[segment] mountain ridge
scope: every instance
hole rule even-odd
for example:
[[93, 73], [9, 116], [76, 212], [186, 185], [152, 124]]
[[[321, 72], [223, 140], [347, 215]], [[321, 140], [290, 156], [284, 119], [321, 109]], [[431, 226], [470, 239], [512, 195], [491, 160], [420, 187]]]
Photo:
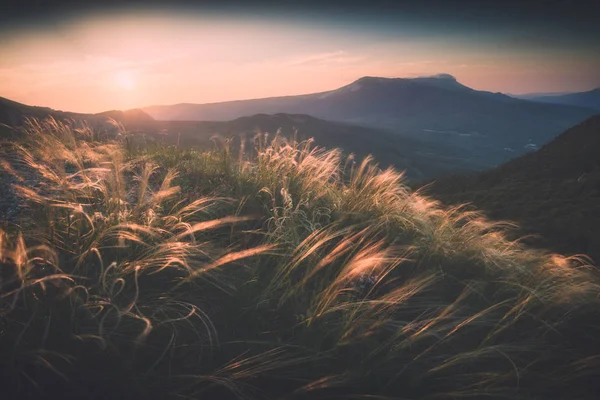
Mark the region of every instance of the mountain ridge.
[[324, 120], [310, 115], [281, 113], [273, 114], [262, 113], [226, 121], [155, 121], [138, 123], [130, 126], [132, 130], [171, 144], [178, 142], [182, 148], [191, 147], [210, 148], [214, 146], [213, 137], [231, 139], [230, 148], [234, 152], [239, 149], [241, 137], [245, 137], [247, 150], [253, 148], [253, 138], [257, 132], [268, 133], [271, 138], [278, 132], [289, 139], [305, 140], [313, 137], [316, 146], [328, 148], [340, 148], [347, 155], [351, 153], [361, 158], [371, 154], [382, 167], [393, 166], [400, 170], [406, 170], [409, 179], [422, 179], [456, 171], [465, 171], [481, 170], [491, 165], [485, 163], [461, 158], [461, 150], [452, 146], [442, 146], [413, 137], [397, 135], [385, 130], [341, 122]]
[[[58, 111], [45, 107], [33, 107], [9, 100], [5, 100], [12, 107], [5, 107], [0, 101], [0, 123], [8, 126], [0, 125], [0, 136], [10, 138], [19, 136], [19, 131], [13, 128], [23, 124], [28, 117], [43, 119], [47, 117], [53, 117], [60, 120], [84, 120], [94, 128], [107, 128], [113, 131], [114, 127], [108, 125], [106, 120], [113, 119], [124, 124], [127, 130], [134, 135], [130, 138], [140, 145], [148, 140], [210, 149], [214, 144], [211, 139], [215, 135], [228, 137], [251, 133], [250, 138], [257, 130], [273, 134], [281, 128], [288, 138], [292, 137], [295, 129], [299, 128], [300, 139], [316, 138], [316, 145], [331, 148], [340, 148], [348, 154], [353, 153], [362, 158], [370, 154], [385, 167], [393, 165], [398, 169], [407, 171], [407, 176], [413, 179], [425, 179], [453, 172], [479, 170], [492, 166], [485, 160], [470, 160], [461, 155], [461, 150], [452, 145], [441, 146], [412, 137], [395, 135], [383, 129], [321, 119], [310, 115], [298, 113], [294, 114], [284, 113], [267, 114], [263, 113], [240, 117], [229, 121], [158, 121], [153, 119], [142, 110], [136, 109], [124, 111], [114, 110], [93, 114], [86, 114]], [[239, 146], [239, 137], [235, 143]]]
[[[162, 105], [143, 107], [142, 109], [158, 120], [201, 120], [206, 121], [231, 120], [245, 115], [287, 113], [309, 114], [325, 120], [348, 122], [388, 129], [411, 134], [421, 134], [423, 129], [436, 130], [453, 130], [468, 133], [473, 131], [492, 136], [511, 136], [515, 138], [526, 135], [530, 130], [536, 136], [552, 137], [571, 126], [594, 114], [593, 110], [580, 107], [539, 103], [513, 98], [504, 94], [475, 90], [463, 85], [450, 75], [440, 75], [443, 77], [395, 78], [386, 78], [366, 76], [337, 89], [309, 94], [200, 104], [192, 103], [181, 103], [177, 105]], [[524, 145], [528, 140], [519, 140]]]
[[[245, 99], [229, 100], [213, 102], [185, 102], [169, 104], [156, 104], [140, 107], [142, 110], [162, 107], [212, 105], [231, 104], [250, 101], [258, 101], [275, 100], [324, 95], [338, 91], [356, 84], [371, 83], [375, 81], [384, 82], [407, 82], [432, 83], [436, 81], [441, 82], [453, 82], [459, 87], [473, 91], [477, 91], [460, 83], [452, 74], [441, 73], [429, 76], [422, 76], [411, 78], [396, 77], [394, 78], [366, 75], [338, 88], [305, 94], [292, 95], [272, 96]], [[479, 91], [486, 93], [495, 93], [493, 92]], [[498, 94], [503, 94], [498, 92]]]
[[98, 113], [79, 113], [53, 109], [49, 107], [27, 105], [4, 97], [0, 97], [0, 124], [4, 124], [10, 126], [19, 126], [23, 124], [27, 118], [43, 118], [52, 117], [60, 119], [74, 119], [79, 120], [81, 119], [92, 120], [112, 118], [121, 122], [132, 121], [137, 119], [150, 120], [154, 119], [140, 108], [124, 110], [110, 110]]
[[594, 114], [594, 110], [575, 106], [547, 104], [512, 98], [504, 94], [476, 90], [463, 85], [450, 75], [444, 74], [431, 77], [405, 78], [387, 78], [366, 76], [334, 90], [310, 94], [203, 104], [186, 103], [178, 106], [156, 106], [142, 108], [157, 120], [200, 121], [229, 121], [246, 115], [283, 113], [292, 114], [306, 114], [329, 121], [336, 121], [387, 130], [400, 135], [418, 137], [429, 142], [461, 147], [465, 158], [474, 157], [493, 164], [499, 164], [547, 142], [563, 131]]
[[569, 105], [592, 108], [600, 111], [600, 87], [598, 87], [587, 91], [570, 93], [555, 95], [536, 96], [529, 98], [529, 100], [539, 102], [553, 104], [560, 104]]
[[536, 235], [526, 240], [531, 244], [557, 251], [575, 254], [581, 253], [590, 255], [596, 263], [600, 263], [600, 113], [567, 130], [537, 151], [519, 157], [488, 171], [466, 176], [451, 176], [435, 180], [424, 185], [422, 191], [449, 204], [462, 204], [466, 202], [487, 212], [492, 218], [515, 221], [522, 227], [516, 232], [520, 235]]

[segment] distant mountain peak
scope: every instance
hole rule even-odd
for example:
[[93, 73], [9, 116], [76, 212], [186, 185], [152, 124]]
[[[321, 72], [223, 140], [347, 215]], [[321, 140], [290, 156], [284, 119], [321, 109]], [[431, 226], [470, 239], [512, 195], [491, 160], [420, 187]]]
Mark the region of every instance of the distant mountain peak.
[[418, 76], [413, 78], [402, 78], [400, 77], [396, 78], [392, 78], [369, 76], [365, 76], [360, 78], [352, 83], [383, 83], [393, 81], [413, 80], [428, 79], [433, 79], [453, 81], [458, 81], [453, 75], [446, 73], [437, 73], [439, 74]]
[[421, 76], [410, 78], [389, 78], [369, 76], [365, 76], [342, 88], [343, 90], [356, 91], [365, 87], [369, 87], [373, 88], [385, 85], [403, 86], [408, 85], [419, 84], [452, 90], [471, 90], [471, 89], [461, 84], [453, 75], [446, 73], [441, 73], [433, 75]]
[[379, 77], [369, 76], [365, 76], [353, 82], [355, 84], [363, 84], [378, 83], [382, 83], [393, 80], [398, 78], [389, 78]]
[[[431, 87], [435, 87], [447, 90], [471, 90], [471, 89], [459, 83], [454, 76], [446, 73], [410, 78], [390, 78], [370, 76], [365, 76], [337, 90], [337, 92], [354, 92], [365, 89], [378, 90], [381, 88], [391, 88], [414, 87], [414, 85], [423, 85]], [[326, 93], [322, 98], [330, 96], [335, 91]]]
[[121, 122], [130, 121], [135, 121], [139, 122], [144, 121], [152, 121], [155, 119], [141, 109], [137, 108], [136, 109], [124, 110], [112, 110], [99, 113], [93, 115], [98, 117], [102, 117], [111, 118]]
[[445, 80], [457, 81], [457, 80], [453, 75], [446, 73], [441, 73], [432, 75], [428, 76], [424, 76], [420, 78], [432, 78], [436, 79]]

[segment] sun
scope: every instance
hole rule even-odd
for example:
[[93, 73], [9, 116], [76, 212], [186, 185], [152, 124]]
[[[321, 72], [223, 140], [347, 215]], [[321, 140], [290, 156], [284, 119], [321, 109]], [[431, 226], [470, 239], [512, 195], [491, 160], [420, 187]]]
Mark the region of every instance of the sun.
[[134, 73], [130, 71], [121, 71], [116, 74], [115, 79], [117, 86], [122, 89], [129, 91], [134, 89], [136, 85], [136, 77]]

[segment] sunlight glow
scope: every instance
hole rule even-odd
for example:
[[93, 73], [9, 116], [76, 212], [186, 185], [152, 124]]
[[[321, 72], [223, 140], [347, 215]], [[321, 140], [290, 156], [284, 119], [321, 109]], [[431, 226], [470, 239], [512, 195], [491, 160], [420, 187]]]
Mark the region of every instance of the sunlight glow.
[[136, 78], [133, 72], [129, 71], [119, 71], [115, 77], [115, 81], [119, 88], [129, 91], [134, 89], [136, 85]]
[[210, 15], [175, 12], [131, 12], [112, 14], [92, 14], [64, 22], [60, 26], [0, 33], [0, 96], [24, 103], [78, 112], [99, 112], [111, 109], [126, 109], [161, 104], [214, 102], [313, 93], [339, 88], [363, 76], [408, 77], [447, 73], [453, 75], [462, 83], [474, 89], [515, 93], [589, 90], [598, 77], [599, 56], [576, 55], [574, 50], [565, 50], [560, 54], [553, 48], [533, 52], [517, 51], [512, 44], [500, 46], [510, 38], [492, 36], [476, 40], [466, 34], [449, 36], [438, 30], [408, 24], [393, 32], [322, 22], [310, 24], [305, 20], [287, 20], [260, 16]]

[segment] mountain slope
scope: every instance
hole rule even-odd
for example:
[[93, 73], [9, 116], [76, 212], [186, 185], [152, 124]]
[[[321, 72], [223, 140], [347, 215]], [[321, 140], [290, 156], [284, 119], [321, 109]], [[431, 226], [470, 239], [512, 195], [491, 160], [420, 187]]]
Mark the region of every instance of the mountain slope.
[[27, 117], [40, 118], [44, 118], [49, 116], [53, 116], [59, 118], [68, 118], [80, 116], [84, 116], [86, 114], [80, 114], [60, 111], [45, 107], [31, 106], [20, 103], [4, 98], [0, 97], [0, 123], [11, 126], [17, 126], [22, 124]]
[[413, 137], [393, 134], [385, 130], [322, 120], [308, 115], [279, 113], [274, 115], [260, 114], [235, 119], [231, 121], [148, 121], [128, 125], [133, 131], [169, 143], [178, 143], [182, 147], [196, 146], [202, 148], [213, 148], [212, 137], [217, 136], [224, 138], [236, 137], [231, 146], [233, 151], [239, 149], [239, 135], [244, 136], [248, 142], [245, 147], [248, 152], [254, 147], [252, 141], [256, 132], [269, 132], [271, 139], [279, 129], [282, 135], [288, 138], [296, 136], [297, 140], [315, 139], [315, 144], [329, 148], [339, 147], [347, 154], [352, 153], [360, 157], [372, 154], [383, 167], [392, 165], [401, 170], [407, 170], [407, 175], [412, 179], [425, 179], [460, 171], [464, 172], [489, 168], [490, 164], [476, 162], [461, 158], [462, 150], [456, 147], [439, 145]]
[[94, 114], [79, 113], [56, 110], [46, 107], [31, 106], [0, 97], [0, 123], [12, 127], [21, 126], [25, 122], [27, 118], [36, 118], [41, 119], [49, 117], [62, 120], [63, 119], [86, 120], [90, 122], [103, 122], [111, 118], [123, 123], [135, 123], [141, 121], [150, 121], [154, 119], [141, 109], [135, 109], [123, 111], [119, 111], [115, 110]]
[[122, 123], [127, 124], [144, 122], [153, 121], [154, 119], [147, 113], [140, 109], [123, 110], [113, 110], [95, 114], [93, 114], [93, 117], [100, 118], [111, 118]]
[[440, 179], [425, 188], [425, 192], [448, 203], [458, 203], [471, 202], [478, 208], [486, 210], [493, 218], [514, 220], [522, 226], [518, 234], [538, 234], [542, 237], [527, 239], [531, 243], [564, 252], [589, 254], [596, 262], [600, 262], [600, 114], [568, 130], [538, 151], [513, 160], [497, 168], [472, 176], [457, 176]]
[[575, 92], [534, 92], [532, 93], [518, 94], [508, 93], [504, 93], [507, 95], [514, 98], [521, 99], [529, 100], [537, 97], [552, 96], [556, 96], [570, 94]]
[[530, 100], [538, 102], [569, 105], [592, 108], [600, 111], [600, 87], [589, 91], [559, 95], [539, 96], [531, 97]]
[[570, 106], [537, 103], [513, 98], [502, 94], [474, 90], [459, 83], [451, 76], [443, 74], [433, 77], [412, 79], [365, 77], [339, 89], [315, 94], [207, 104], [182, 104], [170, 106], [154, 106], [143, 109], [155, 118], [162, 120], [226, 120], [259, 113], [296, 113], [312, 115], [319, 118], [348, 122], [389, 129], [402, 133], [421, 136], [429, 140], [451, 142], [456, 135], [484, 138], [485, 145], [472, 145], [478, 152], [487, 146], [495, 149], [493, 157], [497, 162], [513, 155], [505, 153], [504, 148], [508, 147], [518, 154], [524, 152], [523, 147], [531, 141], [537, 144], [543, 144], [567, 128], [594, 114], [593, 110]]
[[[22, 125], [27, 117], [44, 118], [51, 116], [57, 119], [85, 120], [87, 124], [96, 129], [112, 128], [107, 123], [107, 119], [113, 119], [124, 124], [128, 131], [133, 134], [131, 139], [140, 143], [149, 139], [173, 144], [178, 142], [182, 146], [194, 146], [202, 148], [212, 148], [214, 144], [211, 138], [216, 135], [227, 137], [243, 134], [250, 140], [257, 130], [274, 134], [280, 127], [284, 135], [291, 137], [297, 128], [300, 139], [315, 138], [317, 145], [333, 148], [340, 147], [347, 153], [353, 153], [361, 157], [372, 154], [382, 166], [394, 166], [400, 170], [407, 170], [407, 177], [418, 180], [427, 179], [454, 172], [464, 172], [484, 169], [493, 166], [488, 160], [465, 157], [464, 150], [460, 145], [460, 139], [451, 145], [429, 142], [420, 138], [393, 134], [385, 130], [323, 120], [306, 115], [281, 113], [276, 115], [257, 114], [228, 121], [156, 121], [144, 111], [137, 109], [125, 111], [114, 110], [95, 114], [83, 114], [59, 111], [48, 108], [29, 106], [1, 98], [0, 109], [0, 124], [5, 124], [9, 127], [0, 126], [0, 136], [5, 137], [19, 133], [10, 127]], [[239, 140], [233, 144], [234, 150], [239, 144]], [[254, 145], [249, 143], [248, 150]]]

